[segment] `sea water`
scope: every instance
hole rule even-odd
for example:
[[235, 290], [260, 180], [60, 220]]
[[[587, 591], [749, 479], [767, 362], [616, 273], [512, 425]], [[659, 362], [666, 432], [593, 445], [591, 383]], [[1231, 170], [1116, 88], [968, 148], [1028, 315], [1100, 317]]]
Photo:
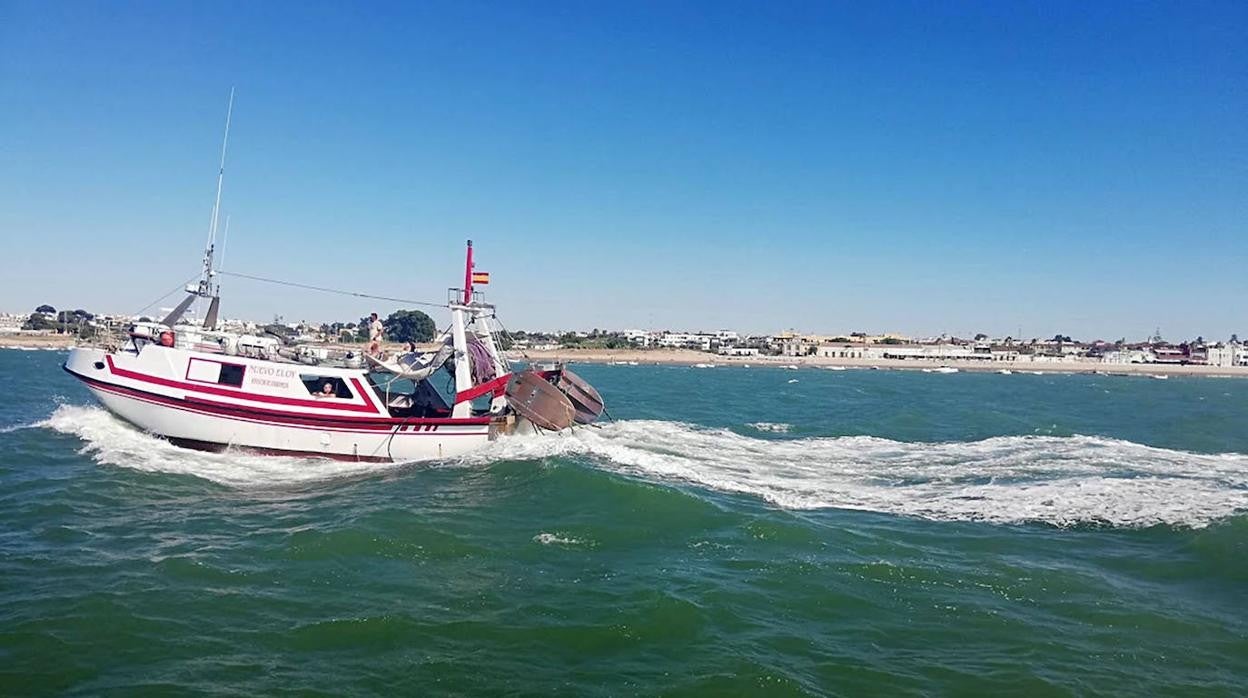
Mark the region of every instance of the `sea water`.
[[410, 694], [647, 695], [1242, 695], [1248, 680], [1248, 380], [1048, 375], [610, 366], [577, 366], [605, 395], [613, 421], [562, 435], [507, 439], [460, 460], [383, 465], [186, 451], [135, 430], [105, 413], [59, 366], [63, 354], [0, 350], [0, 693]]

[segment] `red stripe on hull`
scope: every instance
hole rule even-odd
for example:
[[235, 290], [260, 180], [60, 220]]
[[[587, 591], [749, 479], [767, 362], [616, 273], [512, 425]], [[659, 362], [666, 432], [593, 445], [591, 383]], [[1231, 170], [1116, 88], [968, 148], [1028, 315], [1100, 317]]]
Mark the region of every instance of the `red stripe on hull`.
[[358, 378], [351, 378], [351, 382], [364, 401], [365, 405], [353, 404], [328, 404], [323, 401], [295, 399], [244, 392], [240, 389], [207, 386], [154, 376], [116, 367], [111, 355], [106, 355], [105, 359], [110, 373], [128, 379], [187, 391], [270, 404], [333, 410], [348, 412], [363, 412], [371, 414], [378, 414], [379, 410]]
[[313, 430], [376, 434], [393, 431], [395, 427], [412, 426], [412, 431], [400, 430], [398, 435], [482, 436], [482, 432], [443, 432], [421, 431], [419, 427], [448, 426], [482, 426], [491, 423], [491, 417], [451, 418], [381, 418], [372, 420], [334, 416], [303, 415], [252, 408], [189, 397], [184, 400], [92, 379], [65, 368], [65, 370], [92, 388], [173, 409], [209, 416], [270, 426]]

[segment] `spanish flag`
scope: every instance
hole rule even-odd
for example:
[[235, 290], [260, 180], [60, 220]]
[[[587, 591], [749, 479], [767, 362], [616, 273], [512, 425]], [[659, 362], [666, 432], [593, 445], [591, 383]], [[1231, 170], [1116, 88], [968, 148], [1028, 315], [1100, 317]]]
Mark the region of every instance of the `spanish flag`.
[[482, 285], [488, 285], [490, 276], [488, 272], [484, 272], [472, 271], [472, 283], [475, 285], [479, 284]]

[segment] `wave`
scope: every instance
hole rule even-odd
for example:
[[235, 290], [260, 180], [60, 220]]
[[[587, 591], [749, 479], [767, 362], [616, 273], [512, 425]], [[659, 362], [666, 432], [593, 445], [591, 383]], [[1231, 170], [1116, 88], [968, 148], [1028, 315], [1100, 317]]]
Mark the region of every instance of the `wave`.
[[600, 461], [603, 468], [628, 475], [760, 497], [777, 506], [790, 509], [854, 509], [951, 521], [980, 521], [1005, 524], [1039, 522], [1060, 526], [1087, 524], [1140, 527], [1162, 524], [1198, 528], [1248, 510], [1248, 454], [1194, 454], [1101, 437], [1007, 436], [972, 442], [910, 443], [865, 436], [769, 440], [743, 436], [730, 431], [662, 421], [624, 421], [562, 435], [506, 439], [471, 457], [480, 461], [586, 455]]
[[267, 456], [228, 451], [221, 453], [200, 452], [175, 446], [167, 441], [141, 431], [118, 419], [101, 407], [69, 405], [61, 405], [38, 426], [78, 437], [84, 442], [81, 452], [93, 458], [98, 463], [136, 469], [140, 471], [192, 475], [220, 484], [238, 488], [295, 485], [375, 473], [398, 466], [394, 464], [358, 463], [316, 458]]
[[[1039, 522], [1060, 526], [1087, 524], [1139, 527], [1161, 524], [1197, 528], [1248, 511], [1248, 454], [1195, 454], [1102, 437], [1006, 436], [971, 442], [909, 443], [868, 436], [824, 437], [778, 440], [751, 437], [672, 421], [621, 421], [561, 434], [500, 439], [482, 450], [442, 465], [487, 466], [497, 462], [565, 457], [590, 461], [603, 470], [648, 480], [758, 497], [784, 509], [854, 509], [948, 521], [980, 521], [1005, 524]], [[98, 462], [152, 472], [188, 474], [233, 487], [281, 486], [370, 474], [403, 466], [253, 455], [235, 452], [213, 454], [186, 450], [132, 428], [98, 407], [61, 405], [41, 426], [83, 439], [82, 451]]]

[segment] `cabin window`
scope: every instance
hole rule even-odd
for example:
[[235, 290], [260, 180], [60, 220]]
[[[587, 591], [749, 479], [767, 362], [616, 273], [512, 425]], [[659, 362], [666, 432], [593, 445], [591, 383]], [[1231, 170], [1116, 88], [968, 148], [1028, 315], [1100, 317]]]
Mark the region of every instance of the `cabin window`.
[[238, 387], [242, 385], [245, 370], [245, 366], [201, 359], [191, 358], [188, 363], [186, 375], [186, 380], [202, 383], [218, 384]]
[[329, 376], [301, 375], [300, 378], [305, 387], [312, 396], [320, 398], [328, 398], [351, 399], [353, 395], [345, 380], [340, 377]]
[[245, 370], [244, 365], [228, 364], [221, 364], [220, 374], [218, 382], [224, 385], [228, 385], [236, 387], [241, 387]]

